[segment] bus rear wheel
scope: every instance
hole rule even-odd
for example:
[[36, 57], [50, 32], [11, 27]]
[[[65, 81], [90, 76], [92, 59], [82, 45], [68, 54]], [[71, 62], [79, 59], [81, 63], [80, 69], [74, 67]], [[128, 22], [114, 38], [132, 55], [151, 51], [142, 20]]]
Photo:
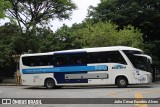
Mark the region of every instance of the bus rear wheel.
[[120, 88], [124, 88], [128, 86], [128, 82], [126, 78], [124, 77], [118, 77], [116, 81], [116, 85]]
[[55, 88], [55, 83], [53, 79], [46, 79], [45, 82], [45, 86], [47, 89], [51, 89]]

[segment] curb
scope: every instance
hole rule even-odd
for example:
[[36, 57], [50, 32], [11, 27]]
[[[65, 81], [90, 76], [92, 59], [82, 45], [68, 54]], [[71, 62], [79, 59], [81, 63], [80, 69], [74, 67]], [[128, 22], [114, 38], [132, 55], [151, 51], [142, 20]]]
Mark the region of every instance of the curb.
[[19, 86], [21, 85], [14, 84], [2, 83], [0, 83], [0, 86]]
[[160, 84], [160, 82], [153, 82], [155, 83], [151, 83], [154, 84]]

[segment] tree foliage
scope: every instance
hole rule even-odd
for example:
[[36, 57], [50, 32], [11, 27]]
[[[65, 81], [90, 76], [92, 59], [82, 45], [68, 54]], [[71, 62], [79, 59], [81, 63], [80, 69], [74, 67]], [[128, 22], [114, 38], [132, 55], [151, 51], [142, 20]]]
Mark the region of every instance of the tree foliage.
[[[53, 32], [49, 33], [51, 31], [45, 28], [36, 28], [36, 32], [32, 32], [32, 36], [28, 37], [24, 32], [21, 36], [21, 34], [19, 26], [9, 23], [4, 24], [6, 25], [0, 26], [0, 67], [11, 66], [11, 65], [13, 61], [12, 55], [19, 54], [23, 54], [24, 52], [28, 52], [28, 50], [32, 50], [33, 53], [40, 52], [45, 52], [47, 51], [47, 48], [46, 44], [44, 44], [46, 41], [46, 37], [47, 39], [49, 34], [52, 38], [51, 34], [52, 36], [53, 34]], [[51, 41], [53, 41], [48, 39], [47, 42]], [[46, 48], [46, 50], [42, 50], [45, 48]], [[48, 51], [52, 51], [50, 50], [48, 50]]]
[[0, 18], [4, 18], [5, 16], [5, 10], [11, 7], [11, 3], [5, 0], [0, 0]]
[[[153, 64], [160, 67], [160, 53], [159, 55], [160, 51], [160, 40], [156, 40], [150, 43], [148, 43], [144, 45], [145, 47], [145, 52], [150, 55], [151, 55], [151, 56], [153, 59]], [[160, 70], [160, 69], [159, 68], [159, 70]]]
[[55, 38], [57, 38], [57, 46], [56, 46], [58, 50], [71, 49], [80, 48], [82, 47], [79, 40], [80, 40], [80, 34], [79, 36], [77, 30], [79, 29], [79, 25], [78, 24], [74, 24], [71, 28], [65, 25], [64, 25], [59, 29], [55, 32]]
[[96, 21], [103, 21], [110, 20], [115, 23], [121, 28], [130, 24], [131, 25], [140, 29], [144, 34], [145, 41], [149, 40], [160, 39], [159, 33], [160, 33], [160, 11], [160, 1], [158, 0], [101, 0], [101, 3], [97, 4], [99, 5], [95, 7], [91, 6], [89, 10], [89, 14], [88, 16], [92, 18]]
[[0, 67], [9, 66], [11, 64], [12, 60], [12, 55], [15, 54], [15, 49], [13, 47], [14, 44], [12, 43], [16, 40], [18, 33], [19, 29], [18, 29], [17, 25], [5, 24], [5, 25], [0, 27]]
[[11, 2], [12, 6], [12, 8], [7, 11], [8, 16], [9, 16], [17, 20], [20, 27], [21, 27], [21, 24], [25, 26], [27, 30], [28, 29], [29, 29], [36, 26], [37, 24], [44, 25], [49, 23], [51, 18], [53, 21], [55, 18], [62, 19], [68, 19], [71, 14], [72, 10], [74, 10], [76, 8], [75, 4], [70, 1], [72, 0], [8, 0]]
[[53, 37], [60, 38], [57, 40], [58, 46], [59, 46], [63, 49], [72, 49], [77, 48], [92, 47], [111, 46], [121, 45], [126, 46], [130, 46], [139, 48], [143, 48], [143, 41], [142, 34], [138, 29], [134, 29], [134, 27], [130, 26], [125, 27], [123, 30], [117, 30], [118, 26], [117, 25], [112, 23], [113, 22], [103, 22], [93, 23], [92, 19], [87, 21], [82, 22], [84, 23], [79, 24], [75, 24], [71, 27], [70, 28], [65, 25], [58, 30], [54, 35], [56, 35]]
[[132, 26], [128, 26], [122, 30], [119, 30], [118, 32], [117, 28], [118, 26], [110, 22], [97, 22], [99, 23], [91, 24], [93, 23], [88, 23], [86, 26], [78, 31], [78, 34], [82, 36], [81, 42], [84, 47], [92, 47], [109, 46], [118, 46], [116, 45], [130, 46], [134, 47], [143, 48], [143, 44], [142, 33], [136, 29], [135, 30]]

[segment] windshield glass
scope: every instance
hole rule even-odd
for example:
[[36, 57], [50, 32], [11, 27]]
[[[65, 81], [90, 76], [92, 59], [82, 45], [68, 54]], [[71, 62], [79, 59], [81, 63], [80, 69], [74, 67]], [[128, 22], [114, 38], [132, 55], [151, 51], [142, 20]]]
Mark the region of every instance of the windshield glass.
[[149, 59], [146, 58], [148, 57], [134, 55], [133, 53], [128, 52], [124, 52], [127, 56], [135, 68], [146, 71], [151, 72], [151, 65]]
[[[133, 66], [138, 69], [146, 71], [151, 72], [151, 70], [150, 61], [146, 58], [148, 57], [138, 56], [134, 56], [134, 62], [136, 63], [133, 63]], [[132, 60], [131, 62], [133, 62]]]

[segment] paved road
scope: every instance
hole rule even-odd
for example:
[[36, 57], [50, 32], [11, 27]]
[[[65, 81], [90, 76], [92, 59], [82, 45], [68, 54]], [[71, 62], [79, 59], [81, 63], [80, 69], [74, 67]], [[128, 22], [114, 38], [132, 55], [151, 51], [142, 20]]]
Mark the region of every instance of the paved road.
[[[54, 89], [48, 90], [42, 87], [38, 87], [18, 86], [0, 86], [0, 98], [136, 98], [134, 99], [141, 98], [160, 98], [160, 84], [152, 84], [148, 85], [136, 85], [130, 86], [127, 88], [118, 88], [115, 86], [100, 86], [80, 87], [64, 87], [60, 89]], [[50, 107], [76, 107], [85, 107], [83, 106], [92, 107], [119, 107], [120, 105], [124, 107], [160, 107], [160, 104], [106, 104], [108, 105], [104, 104], [54, 104], [50, 105], [48, 104], [46, 105], [0, 105], [0, 107], [22, 107], [20, 106], [27, 107], [43, 107], [41, 106]]]

